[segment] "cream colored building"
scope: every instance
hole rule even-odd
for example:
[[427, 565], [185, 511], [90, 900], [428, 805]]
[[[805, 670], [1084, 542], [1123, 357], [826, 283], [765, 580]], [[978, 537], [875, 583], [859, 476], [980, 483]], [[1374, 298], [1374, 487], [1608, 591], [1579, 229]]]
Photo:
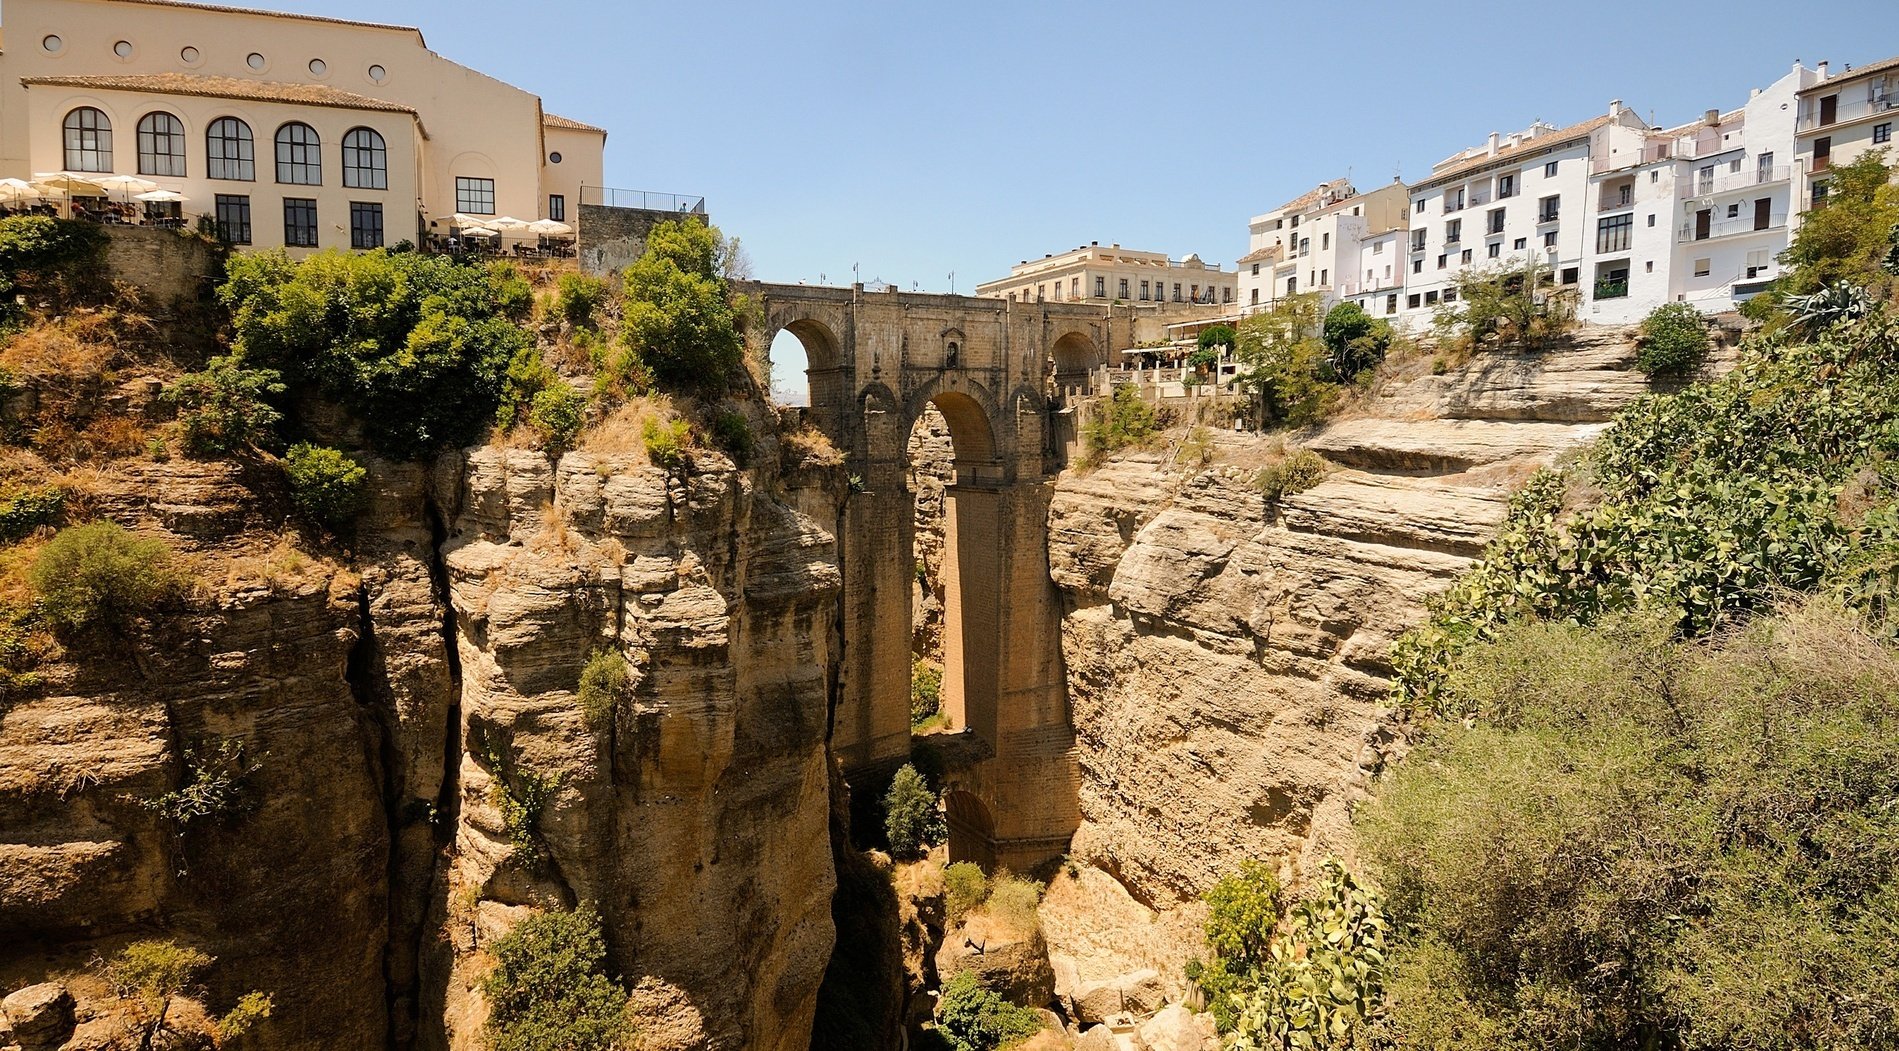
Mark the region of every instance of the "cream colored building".
[[1191, 254], [1177, 261], [1162, 253], [1125, 249], [1116, 243], [1105, 247], [1096, 242], [1064, 253], [1047, 255], [1036, 261], [1024, 260], [1012, 268], [1009, 277], [977, 285], [977, 296], [1027, 302], [1099, 302], [1231, 305], [1236, 300], [1236, 275]]
[[1834, 73], [1824, 61], [1818, 65], [1816, 82], [1802, 87], [1797, 96], [1795, 194], [1798, 213], [1823, 205], [1833, 170], [1851, 164], [1870, 150], [1887, 150], [1886, 163], [1899, 162], [1899, 144], [1894, 143], [1894, 131], [1899, 125], [1899, 58], [1892, 58]]
[[1408, 189], [1398, 180], [1368, 193], [1360, 193], [1345, 179], [1326, 182], [1282, 205], [1249, 221], [1249, 252], [1239, 260], [1238, 279], [1242, 297], [1242, 314], [1264, 308], [1280, 298], [1302, 292], [1319, 292], [1325, 305], [1349, 299], [1370, 310], [1373, 301], [1383, 302], [1403, 288], [1404, 262], [1398, 255], [1399, 233], [1407, 229]]
[[431, 52], [417, 28], [163, 0], [6, 0], [0, 64], [0, 176], [23, 178], [55, 170], [136, 176], [185, 195], [184, 213], [216, 217], [235, 241], [259, 247], [367, 247], [448, 232], [452, 213], [575, 221], [583, 189], [602, 185], [605, 130], [544, 112], [538, 97]]

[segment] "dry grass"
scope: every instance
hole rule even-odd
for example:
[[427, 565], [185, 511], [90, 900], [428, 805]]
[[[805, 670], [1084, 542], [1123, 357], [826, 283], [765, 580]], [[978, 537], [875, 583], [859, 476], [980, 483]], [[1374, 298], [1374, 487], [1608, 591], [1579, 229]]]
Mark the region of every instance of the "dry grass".
[[1040, 927], [1038, 909], [1045, 886], [1039, 882], [1017, 876], [1005, 869], [997, 872], [989, 881], [988, 896], [979, 910], [993, 920], [1021, 934], [1031, 934]]
[[785, 434], [782, 440], [785, 461], [791, 466], [834, 467], [842, 465], [845, 461], [844, 455], [822, 431], [807, 423], [798, 429]]
[[[332, 561], [305, 550], [298, 535], [292, 531], [284, 531], [257, 547], [222, 561], [224, 591], [233, 591], [261, 583], [273, 593], [288, 592], [314, 581], [330, 579], [336, 568]], [[212, 568], [211, 560], [207, 557], [192, 575], [197, 580], [214, 579], [206, 570]]]
[[596, 456], [644, 455], [646, 447], [644, 438], [646, 425], [649, 420], [658, 425], [669, 424], [678, 416], [671, 399], [663, 395], [647, 395], [630, 399], [617, 407], [603, 419], [582, 431], [578, 446], [580, 450]]

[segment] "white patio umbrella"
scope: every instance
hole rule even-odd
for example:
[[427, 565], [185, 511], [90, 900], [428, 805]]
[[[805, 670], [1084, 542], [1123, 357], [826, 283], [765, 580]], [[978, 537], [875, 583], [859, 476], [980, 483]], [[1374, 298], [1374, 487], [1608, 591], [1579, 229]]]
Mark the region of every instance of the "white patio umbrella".
[[449, 219], [454, 225], [460, 228], [465, 232], [490, 229], [488, 220], [480, 217], [457, 212], [451, 215]]
[[24, 180], [13, 178], [0, 179], [0, 203], [11, 203], [26, 200], [34, 200], [43, 197], [43, 192]]
[[70, 196], [72, 193], [107, 192], [106, 188], [94, 176], [66, 171], [45, 173], [34, 173], [33, 184], [39, 188], [59, 191]]
[[148, 192], [159, 188], [157, 183], [131, 175], [108, 175], [97, 179], [96, 184], [110, 192], [123, 193], [129, 198], [132, 194]]
[[143, 202], [165, 203], [182, 202], [189, 199], [185, 195], [173, 190], [161, 188], [136, 195], [135, 199]]
[[563, 222], [550, 219], [540, 219], [527, 224], [527, 229], [532, 232], [545, 235], [566, 235], [573, 233], [573, 227]]
[[495, 230], [484, 227], [465, 227], [460, 231], [463, 237], [498, 237], [499, 233]]
[[501, 216], [488, 221], [487, 226], [491, 229], [504, 233], [521, 231], [527, 229], [530, 224], [526, 221], [510, 216]]

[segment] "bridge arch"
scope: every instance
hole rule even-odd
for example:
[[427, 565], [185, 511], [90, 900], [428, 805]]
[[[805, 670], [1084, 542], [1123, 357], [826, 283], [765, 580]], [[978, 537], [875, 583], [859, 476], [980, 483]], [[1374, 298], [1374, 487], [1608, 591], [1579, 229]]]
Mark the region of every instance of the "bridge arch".
[[982, 384], [955, 378], [936, 377], [913, 391], [907, 399], [903, 415], [907, 426], [915, 423], [932, 404], [943, 415], [949, 427], [958, 467], [996, 464], [1003, 444], [1011, 435], [996, 399]]
[[951, 787], [943, 796], [949, 833], [948, 850], [950, 863], [969, 862], [976, 864], [986, 872], [992, 872], [996, 866], [995, 836], [996, 825], [993, 813], [987, 804], [972, 792], [960, 787]]
[[1050, 345], [1050, 354], [1059, 386], [1067, 377], [1080, 377], [1101, 366], [1108, 363], [1106, 350], [1098, 346], [1090, 333], [1081, 329], [1070, 329], [1057, 337]]

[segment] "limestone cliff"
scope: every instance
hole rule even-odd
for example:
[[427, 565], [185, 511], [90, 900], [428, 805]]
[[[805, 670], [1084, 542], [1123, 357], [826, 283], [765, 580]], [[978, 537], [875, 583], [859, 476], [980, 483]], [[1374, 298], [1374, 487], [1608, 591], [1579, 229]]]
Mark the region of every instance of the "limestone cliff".
[[[1482, 353], [1465, 365], [1385, 381], [1348, 415], [1312, 433], [1276, 438], [1217, 432], [1209, 463], [1186, 464], [1179, 433], [1167, 448], [1115, 456], [1097, 468], [1064, 473], [1050, 510], [1050, 568], [1064, 595], [1063, 647], [1082, 769], [1082, 824], [1073, 852], [1116, 874], [1137, 899], [1165, 909], [1192, 897], [1244, 857], [1280, 860], [1302, 869], [1329, 852], [1349, 852], [1348, 813], [1396, 742], [1387, 702], [1390, 643], [1423, 617], [1425, 601], [1469, 564], [1504, 514], [1509, 491], [1533, 469], [1589, 440], [1618, 407], [1648, 389], [1626, 331], [1589, 329], [1543, 354]], [[1254, 484], [1257, 468], [1277, 455], [1282, 440], [1317, 451], [1336, 466], [1316, 487], [1272, 501]]]
[[[484, 947], [531, 909], [595, 902], [649, 1048], [804, 1048], [832, 936], [827, 723], [838, 574], [831, 534], [792, 507], [829, 500], [784, 492], [768, 418], [754, 414], [767, 440], [749, 470], [702, 452], [687, 469], [662, 471], [637, 450], [479, 448], [426, 467], [372, 463], [375, 496], [349, 552], [327, 547], [289, 525], [279, 474], [269, 464], [125, 459], [85, 475], [87, 512], [170, 542], [196, 581], [193, 593], [131, 632], [71, 641], [31, 687], [0, 702], [0, 989], [59, 980], [77, 1000], [66, 1047], [125, 1047], [127, 1007], [100, 978], [98, 963], [135, 938], [168, 938], [212, 954], [201, 1007], [215, 1014], [250, 989], [270, 991], [277, 1005], [247, 1047], [348, 1050], [479, 1046]], [[179, 831], [141, 804], [181, 785], [193, 752], [224, 738], [243, 741], [245, 810]], [[597, 649], [625, 655], [631, 686], [625, 702], [590, 722], [575, 700], [579, 671]], [[528, 828], [510, 828], [498, 805], [533, 784], [546, 794]]]

